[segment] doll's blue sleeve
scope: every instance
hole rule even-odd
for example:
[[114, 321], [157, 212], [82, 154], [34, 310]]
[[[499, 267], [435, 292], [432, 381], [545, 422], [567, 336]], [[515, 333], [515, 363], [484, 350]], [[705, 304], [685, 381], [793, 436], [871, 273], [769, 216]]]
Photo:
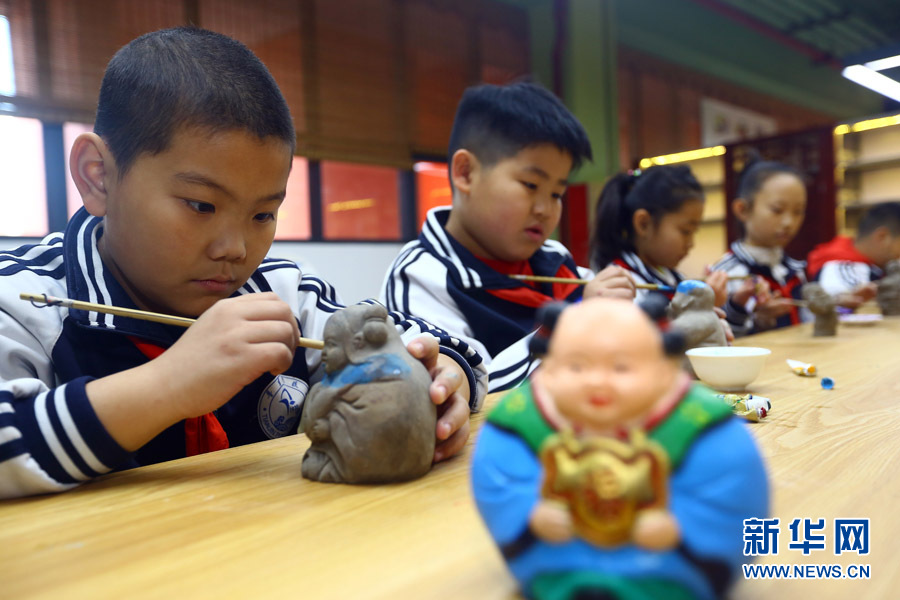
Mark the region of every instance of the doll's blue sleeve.
[[480, 512], [491, 534], [500, 546], [512, 543], [527, 531], [529, 516], [538, 499], [541, 480], [541, 468], [537, 457], [521, 438], [514, 434], [487, 423], [481, 429], [473, 457], [471, 474], [474, 496]]
[[713, 559], [724, 562], [733, 573], [745, 559], [743, 552], [743, 520], [750, 518], [765, 518], [769, 511], [769, 488], [765, 468], [759, 451], [745, 423], [736, 418], [730, 418], [703, 433], [693, 444], [671, 481], [671, 509], [681, 526], [683, 546], [698, 559]]

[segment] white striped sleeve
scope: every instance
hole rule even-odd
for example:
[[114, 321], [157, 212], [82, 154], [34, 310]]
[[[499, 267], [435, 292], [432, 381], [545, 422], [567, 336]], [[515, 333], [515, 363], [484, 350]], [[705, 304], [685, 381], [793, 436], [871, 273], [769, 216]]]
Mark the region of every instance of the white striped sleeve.
[[4, 382], [0, 387], [0, 498], [5, 498], [65, 490], [77, 484], [107, 472], [126, 461], [130, 455], [116, 443], [101, 424], [87, 398], [84, 387], [90, 379], [85, 377], [52, 389], [36, 379], [20, 379]]
[[871, 269], [867, 264], [859, 262], [843, 261], [829, 261], [824, 264], [817, 277], [821, 286], [827, 294], [835, 295], [847, 292], [851, 292], [860, 286], [869, 282]]
[[541, 361], [530, 354], [529, 343], [534, 334], [533, 333], [526, 336], [503, 350], [494, 358], [489, 367], [489, 393], [504, 391], [518, 386], [535, 370]]

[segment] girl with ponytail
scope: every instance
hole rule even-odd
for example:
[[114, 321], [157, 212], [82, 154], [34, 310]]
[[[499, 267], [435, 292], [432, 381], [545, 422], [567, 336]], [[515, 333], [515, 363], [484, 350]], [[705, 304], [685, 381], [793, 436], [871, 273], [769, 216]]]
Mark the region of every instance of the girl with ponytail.
[[[599, 197], [591, 246], [592, 268], [597, 269], [613, 264], [628, 270], [635, 282], [667, 286], [673, 292], [665, 292], [671, 299], [675, 286], [685, 278], [675, 269], [693, 247], [694, 236], [701, 222], [704, 203], [704, 195], [701, 185], [686, 165], [663, 165], [617, 174], [605, 185]], [[706, 280], [716, 293], [717, 306], [725, 302], [726, 275], [712, 273]], [[648, 292], [639, 289], [638, 299]]]

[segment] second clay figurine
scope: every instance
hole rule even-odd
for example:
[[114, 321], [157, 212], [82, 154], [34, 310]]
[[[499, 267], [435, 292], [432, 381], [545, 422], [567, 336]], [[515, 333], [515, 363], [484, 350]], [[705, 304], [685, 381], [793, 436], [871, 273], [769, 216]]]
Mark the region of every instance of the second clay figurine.
[[302, 460], [302, 476], [309, 479], [337, 483], [375, 483], [408, 480], [423, 476], [432, 466], [435, 444], [436, 408], [429, 396], [430, 376], [422, 364], [408, 353], [384, 307], [379, 305], [355, 305], [336, 312], [325, 324], [323, 358], [327, 376], [312, 387], [303, 410], [299, 429], [309, 437], [311, 445]]
[[837, 335], [838, 317], [835, 299], [823, 289], [819, 283], [806, 283], [802, 289], [802, 297], [807, 303], [807, 308], [814, 314], [813, 337]]
[[876, 299], [883, 315], [888, 316], [895, 316], [900, 315], [900, 260], [896, 260], [889, 263], [886, 268], [886, 275], [878, 282], [878, 286]]
[[725, 346], [727, 342], [719, 315], [715, 312], [714, 303], [715, 299], [714, 292], [710, 286], [700, 280], [686, 280], [679, 283], [674, 296], [669, 306], [670, 326], [679, 331], [685, 336], [685, 343], [686, 349], [705, 346]]

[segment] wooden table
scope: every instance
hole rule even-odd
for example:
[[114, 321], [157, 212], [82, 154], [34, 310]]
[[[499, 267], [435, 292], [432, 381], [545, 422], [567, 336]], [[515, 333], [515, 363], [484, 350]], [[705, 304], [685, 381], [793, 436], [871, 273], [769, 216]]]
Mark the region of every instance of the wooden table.
[[[308, 444], [304, 436], [291, 437], [109, 475], [66, 494], [0, 502], [0, 598], [251, 598], [255, 597], [340, 598], [454, 598], [507, 599], [516, 597], [516, 587], [482, 525], [470, 496], [467, 470], [472, 444], [459, 458], [439, 465], [420, 481], [399, 485], [363, 487], [311, 483], [300, 478], [300, 460]], [[735, 598], [889, 598], [900, 584], [897, 565], [900, 554], [900, 318], [870, 326], [842, 327], [837, 338], [812, 338], [809, 325], [744, 339], [739, 344], [769, 347], [773, 353], [751, 391], [773, 398], [770, 420], [751, 426], [766, 456], [774, 488], [774, 515], [781, 518], [780, 554], [761, 563], [871, 564], [871, 580], [743, 581], [735, 588]], [[870, 517], [870, 556], [832, 556], [833, 544], [805, 559], [799, 551], [787, 551], [789, 522], [794, 518], [826, 518], [829, 529], [835, 518]], [[800, 378], [787, 370], [785, 357], [811, 362], [837, 383], [834, 391], [822, 391], [818, 378]], [[477, 431], [482, 416], [472, 417]]]

